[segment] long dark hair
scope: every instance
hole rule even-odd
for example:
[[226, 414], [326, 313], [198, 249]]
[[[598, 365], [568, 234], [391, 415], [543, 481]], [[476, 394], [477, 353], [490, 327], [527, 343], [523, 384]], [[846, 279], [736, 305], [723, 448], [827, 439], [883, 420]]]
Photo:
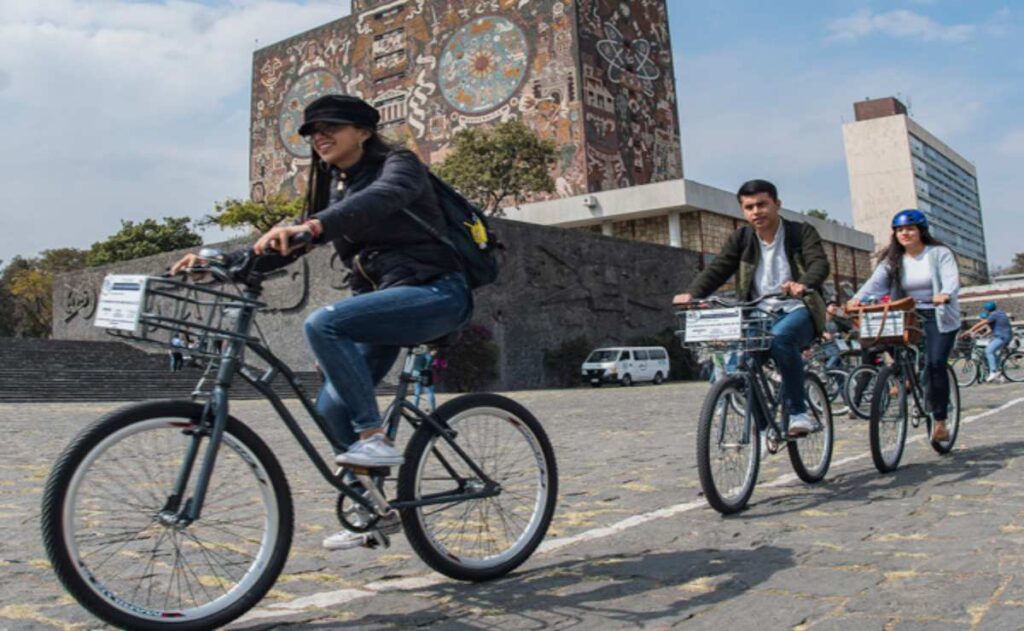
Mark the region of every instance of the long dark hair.
[[[323, 209], [328, 205], [330, 197], [331, 165], [323, 161], [315, 150], [311, 150], [311, 161], [308, 173], [307, 189], [302, 218], [306, 219]], [[364, 157], [374, 161], [381, 161], [397, 148], [386, 140], [375, 130], [368, 130], [372, 134], [363, 144]]]
[[[902, 282], [901, 278], [903, 257], [905, 253], [905, 248], [899, 241], [896, 235], [896, 229], [893, 229], [890, 242], [886, 248], [879, 254], [878, 259], [879, 264], [886, 263], [889, 271], [890, 286], [897, 288], [899, 292], [903, 292]], [[939, 246], [948, 247], [941, 241], [933, 236], [926, 225], [916, 224], [919, 231], [922, 243], [926, 246]]]

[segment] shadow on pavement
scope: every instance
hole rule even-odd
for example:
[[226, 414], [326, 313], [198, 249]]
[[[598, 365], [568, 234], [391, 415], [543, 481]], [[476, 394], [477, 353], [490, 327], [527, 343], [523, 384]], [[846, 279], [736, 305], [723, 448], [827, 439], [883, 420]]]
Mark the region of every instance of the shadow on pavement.
[[[755, 549], [729, 550], [704, 549], [685, 551], [612, 555], [559, 562], [515, 574], [493, 582], [476, 584], [453, 582], [413, 592], [429, 605], [415, 612], [401, 615], [376, 613], [343, 621], [296, 623], [256, 624], [244, 627], [249, 630], [285, 627], [297, 629], [364, 629], [429, 627], [457, 630], [570, 628], [597, 623], [611, 627], [646, 627], [657, 622], [672, 624], [687, 620], [703, 608], [734, 597], [768, 580], [774, 573], [796, 566], [791, 549], [766, 545]], [[400, 593], [379, 594], [372, 599], [391, 599]]]
[[1019, 456], [1024, 450], [1024, 442], [1016, 441], [1001, 444], [955, 451], [944, 456], [932, 452], [930, 446], [926, 447], [932, 460], [903, 465], [893, 473], [879, 474], [869, 460], [865, 459], [866, 469], [850, 474], [829, 475], [823, 482], [813, 486], [785, 486], [785, 494], [751, 504], [750, 510], [725, 519], [762, 519], [815, 508], [838, 500], [871, 503], [899, 500], [917, 495], [923, 484], [943, 475], [941, 480], [936, 481], [928, 488], [943, 488], [983, 478], [1003, 468], [1008, 460]]

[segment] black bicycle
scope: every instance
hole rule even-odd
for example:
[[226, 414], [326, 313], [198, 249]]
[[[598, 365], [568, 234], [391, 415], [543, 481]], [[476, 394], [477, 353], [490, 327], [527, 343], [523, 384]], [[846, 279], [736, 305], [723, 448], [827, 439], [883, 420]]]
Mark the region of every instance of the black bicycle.
[[[220, 284], [197, 284], [164, 277], [143, 280], [138, 330], [120, 334], [135, 341], [167, 345], [170, 336], [197, 340], [191, 355], [202, 358], [215, 375], [211, 391], [197, 399], [151, 401], [123, 407], [88, 426], [64, 449], [48, 479], [42, 503], [42, 535], [55, 572], [69, 593], [89, 611], [114, 626], [141, 629], [208, 629], [225, 625], [257, 604], [275, 582], [288, 556], [293, 533], [293, 498], [279, 461], [257, 433], [227, 410], [234, 376], [239, 375], [268, 400], [326, 482], [339, 491], [336, 514], [343, 527], [356, 532], [374, 532], [382, 544], [388, 541], [374, 525], [397, 510], [411, 547], [433, 569], [457, 580], [482, 581], [505, 575], [525, 561], [540, 544], [552, 519], [557, 493], [557, 467], [550, 441], [538, 420], [524, 406], [494, 393], [457, 396], [428, 416], [407, 401], [414, 355], [426, 348], [409, 349], [394, 398], [384, 415], [388, 437], [395, 438], [403, 418], [414, 428], [395, 480], [388, 469], [331, 469], [271, 385], [280, 374], [336, 451], [344, 450], [290, 369], [253, 334], [265, 276], [253, 270], [258, 257], [250, 254], [229, 269], [220, 252], [203, 251], [207, 266], [189, 271], [210, 273]], [[245, 352], [258, 358], [261, 369], [245, 363]], [[389, 486], [398, 485], [393, 499], [387, 499]]]
[[821, 379], [813, 371], [805, 374], [805, 395], [815, 428], [806, 436], [794, 439], [787, 436], [789, 416], [782, 403], [781, 385], [766, 353], [771, 343], [771, 327], [777, 316], [756, 306], [759, 301], [734, 303], [715, 297], [684, 306], [677, 314], [680, 321], [679, 335], [684, 345], [698, 348], [712, 343], [741, 352], [738, 371], [716, 381], [706, 396], [700, 414], [697, 439], [697, 461], [699, 477], [704, 496], [713, 508], [723, 514], [737, 513], [746, 506], [756, 484], [760, 464], [761, 434], [765, 437], [765, 447], [772, 455], [785, 447], [795, 472], [803, 482], [816, 483], [824, 478], [830, 465], [833, 449], [833, 423], [829, 397]]
[[916, 428], [924, 421], [932, 448], [938, 453], [945, 454], [952, 450], [957, 439], [960, 426], [960, 397], [959, 388], [952, 366], [946, 365], [950, 388], [950, 396], [946, 425], [949, 435], [946, 440], [938, 441], [932, 439], [933, 412], [930, 408], [929, 395], [930, 386], [925, 363], [925, 354], [921, 346], [923, 332], [919, 326], [913, 299], [908, 298], [893, 304], [862, 307], [858, 315], [862, 345], [887, 346], [893, 359], [891, 364], [880, 367], [874, 382], [870, 405], [869, 436], [872, 459], [877, 470], [883, 474], [897, 469], [904, 452], [909, 422]]

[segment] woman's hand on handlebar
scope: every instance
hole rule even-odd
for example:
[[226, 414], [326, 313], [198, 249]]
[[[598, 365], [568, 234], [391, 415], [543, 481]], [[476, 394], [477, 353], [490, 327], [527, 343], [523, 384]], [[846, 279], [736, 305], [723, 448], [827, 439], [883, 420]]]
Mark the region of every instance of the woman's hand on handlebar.
[[856, 298], [851, 298], [846, 304], [844, 308], [846, 312], [859, 309], [862, 305], [861, 301]]
[[309, 224], [301, 224], [296, 226], [279, 226], [273, 228], [260, 237], [253, 248], [254, 252], [261, 256], [271, 251], [276, 251], [286, 256], [297, 250], [308, 246], [308, 244], [294, 242], [294, 237], [304, 234], [313, 234], [313, 230]]
[[203, 265], [206, 261], [194, 253], [188, 253], [172, 265], [169, 270], [169, 275], [174, 276], [183, 272], [187, 269]]

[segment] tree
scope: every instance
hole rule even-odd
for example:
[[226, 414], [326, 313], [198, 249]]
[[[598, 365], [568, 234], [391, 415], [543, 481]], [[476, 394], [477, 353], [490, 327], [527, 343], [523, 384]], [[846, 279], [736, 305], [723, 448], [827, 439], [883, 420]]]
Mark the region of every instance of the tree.
[[1017, 274], [1024, 273], [1024, 252], [1014, 254], [1013, 263], [1003, 272], [1006, 274]]
[[247, 227], [263, 234], [284, 220], [300, 216], [305, 202], [300, 198], [290, 199], [283, 195], [276, 194], [261, 202], [247, 200], [229, 199], [215, 205], [214, 213], [209, 215], [198, 223], [202, 226], [216, 225], [221, 228], [232, 228]]
[[805, 211], [804, 210], [803, 214], [812, 217], [825, 221], [829, 221], [829, 216], [827, 211], [820, 209], [809, 209]]
[[555, 142], [540, 139], [521, 121], [509, 121], [489, 128], [473, 128], [460, 131], [454, 136], [452, 153], [436, 169], [438, 174], [482, 208], [488, 214], [500, 216], [504, 202], [509, 199], [517, 206], [531, 193], [549, 193], [555, 190], [550, 171], [557, 158]]
[[72, 248], [44, 250], [38, 258], [30, 259], [15, 257], [0, 275], [0, 335], [26, 337], [47, 337], [51, 334], [53, 281], [56, 273], [84, 268], [87, 255], [85, 251]]
[[188, 217], [165, 217], [162, 223], [150, 218], [138, 223], [122, 220], [120, 230], [105, 240], [93, 244], [87, 257], [89, 266], [94, 266], [143, 257], [174, 250], [197, 246], [202, 243], [201, 237], [190, 229]]

